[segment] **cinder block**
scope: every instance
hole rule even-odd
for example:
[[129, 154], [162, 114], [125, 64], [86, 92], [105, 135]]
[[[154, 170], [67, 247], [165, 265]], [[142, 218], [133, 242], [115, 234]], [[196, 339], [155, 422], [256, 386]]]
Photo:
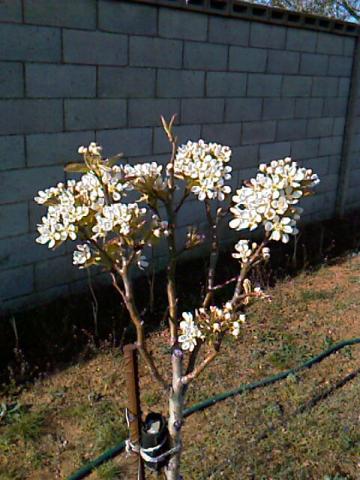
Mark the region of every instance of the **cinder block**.
[[307, 121], [304, 119], [295, 119], [291, 120], [280, 120], [278, 123], [277, 134], [276, 139], [279, 141], [290, 140], [294, 140], [306, 137], [306, 131]]
[[[178, 144], [183, 144], [190, 140], [192, 141], [196, 141], [201, 138], [201, 125], [182, 125], [175, 128], [175, 133], [178, 139]], [[154, 129], [154, 154], [169, 153], [171, 149], [169, 142], [165, 133], [162, 127]]]
[[241, 168], [238, 172], [239, 186], [244, 184], [243, 183], [243, 182], [250, 179], [255, 177], [258, 172], [258, 165], [255, 166], [250, 168], [243, 169]]
[[257, 167], [259, 163], [259, 145], [248, 145], [246, 146], [239, 146], [232, 149], [232, 157], [231, 164], [234, 170], [239, 171], [244, 169]]
[[40, 262], [35, 265], [35, 284], [37, 290], [44, 290], [59, 285], [66, 284], [72, 281], [79, 280], [86, 277], [86, 271], [79, 269], [72, 264], [72, 255], [65, 255], [59, 257], [50, 259], [45, 262]]
[[205, 73], [200, 71], [172, 70], [159, 70], [157, 80], [157, 96], [168, 98], [174, 97], [178, 98], [185, 97], [203, 97], [205, 90]]
[[241, 73], [221, 72], [209, 72], [207, 75], [206, 90], [207, 96], [212, 97], [240, 97], [245, 96], [246, 92], [246, 84], [247, 78], [246, 74]]
[[185, 236], [187, 232], [187, 229], [184, 229], [181, 233], [181, 227], [187, 226], [190, 224], [198, 224], [206, 219], [206, 215], [204, 206], [203, 202], [200, 202], [194, 199], [193, 195], [190, 201], [186, 202], [179, 212], [178, 217], [178, 225], [180, 231], [178, 231], [178, 236], [183, 237], [183, 240], [185, 240]]
[[329, 58], [328, 75], [333, 76], [350, 77], [352, 69], [353, 63], [353, 58], [349, 57], [339, 56], [330, 56]]
[[202, 129], [202, 137], [205, 141], [210, 142], [214, 142], [218, 143], [232, 147], [237, 146], [241, 144], [241, 123], [233, 123], [229, 124], [223, 123], [222, 124], [204, 125]]
[[263, 122], [256, 122], [244, 123], [243, 125], [242, 142], [245, 146], [247, 144], [266, 143], [271, 142], [275, 140], [276, 126], [276, 121], [265, 121]]
[[349, 56], [353, 56], [355, 47], [355, 37], [344, 37], [343, 40], [343, 51], [344, 55]]
[[326, 75], [328, 68], [329, 56], [319, 54], [303, 53], [301, 56], [300, 73], [307, 75]]
[[233, 98], [231, 99], [226, 99], [225, 118], [225, 122], [235, 122], [256, 120], [260, 120], [261, 116], [262, 108], [262, 99], [260, 98], [255, 99], [251, 98]]
[[3, 0], [0, 4], [0, 22], [17, 22], [21, 23], [22, 19], [22, 9], [21, 0]]
[[101, 0], [98, 2], [99, 16], [99, 30], [116, 32], [137, 35], [157, 35], [157, 7], [147, 6], [129, 2], [115, 2], [112, 0]]
[[128, 61], [128, 41], [127, 36], [113, 33], [95, 32], [75, 30], [63, 30], [63, 48], [64, 62], [73, 63], [97, 65], [126, 65]]
[[330, 136], [333, 128], [333, 118], [318, 118], [316, 119], [311, 119], [308, 121], [307, 136], [308, 137], [325, 137]]
[[172, 40], [156, 38], [143, 37], [137, 36], [139, 37], [130, 37], [129, 51], [130, 65], [137, 66], [180, 68], [182, 63], [182, 42], [178, 40]]
[[60, 2], [57, 0], [24, 0], [24, 13], [25, 23], [30, 23], [38, 25], [44, 25], [85, 29], [96, 29], [96, 0], [63, 0]]
[[128, 156], [145, 155], [150, 155], [152, 152], [152, 128], [132, 128], [130, 129], [107, 130], [96, 132], [96, 139], [103, 147], [104, 155], [110, 156], [122, 152], [123, 152], [126, 159]]
[[82, 145], [88, 145], [90, 142], [95, 141], [95, 133], [91, 131], [82, 131], [80, 132], [75, 132], [48, 134], [41, 134], [29, 135], [26, 137], [27, 153], [27, 165], [31, 167], [36, 166], [59, 165], [63, 165], [69, 162], [80, 161], [80, 157], [78, 155], [78, 147]]
[[223, 43], [233, 45], [238, 45], [247, 46], [249, 42], [250, 23], [239, 19], [223, 18], [222, 17], [210, 16], [209, 20], [209, 38], [210, 42], [219, 43]]
[[267, 59], [267, 50], [263, 49], [254, 48], [234, 47], [230, 47], [229, 56], [229, 70], [237, 71], [250, 72], [265, 72]]
[[15, 134], [62, 131], [63, 126], [63, 109], [61, 100], [4, 100], [0, 102], [0, 135]]
[[205, 41], [207, 37], [207, 26], [208, 16], [206, 15], [193, 12], [187, 12], [173, 9], [159, 8], [159, 37], [175, 38], [193, 40]]
[[9, 24], [2, 24], [0, 31], [0, 60], [23, 61], [59, 62], [61, 58], [61, 48], [60, 29], [34, 26]]
[[360, 201], [360, 190], [358, 186], [357, 184], [357, 186], [353, 188], [349, 188], [349, 189], [346, 195], [346, 201], [347, 209], [349, 212], [352, 208], [352, 206], [354, 203], [357, 207]]
[[180, 110], [180, 101], [173, 99], [169, 100], [157, 99], [144, 99], [142, 100], [134, 99], [128, 101], [129, 119], [129, 126], [136, 126], [140, 127], [151, 126], [157, 126], [161, 124], [160, 117], [162, 114], [165, 118], [169, 118], [174, 114], [178, 114]]
[[[324, 212], [330, 205], [334, 206], [335, 198], [335, 192], [323, 193], [319, 194], [317, 186], [317, 194], [314, 196], [310, 196], [303, 199], [302, 200], [305, 215], [316, 212]], [[310, 168], [310, 164], [305, 166]]]
[[287, 119], [294, 118], [295, 112], [295, 99], [289, 98], [264, 98], [263, 115], [263, 119]]
[[345, 116], [347, 108], [348, 100], [346, 97], [341, 97], [343, 98], [339, 98], [325, 99], [323, 111], [323, 115], [326, 116], [330, 116], [341, 117]]
[[332, 155], [338, 155], [341, 153], [342, 149], [343, 139], [340, 135], [336, 137], [330, 137], [322, 138], [320, 139], [319, 156]]
[[343, 55], [343, 37], [341, 36], [327, 33], [319, 32], [318, 35], [317, 52], [321, 53], [337, 55]]
[[259, 162], [268, 162], [272, 160], [284, 159], [290, 155], [291, 145], [289, 142], [280, 142], [276, 143], [264, 144], [260, 145], [259, 154]]
[[33, 270], [33, 266], [25, 266], [19, 268], [7, 270], [0, 272], [0, 299], [5, 300], [10, 298], [28, 294], [32, 292], [34, 287]]
[[36, 305], [36, 306], [47, 305], [51, 302], [56, 299], [64, 298], [66, 300], [69, 296], [70, 289], [68, 285], [63, 285], [48, 289], [38, 292], [32, 292], [31, 294], [25, 295], [20, 296], [6, 300], [3, 304], [3, 310], [5, 314], [13, 314], [18, 311], [23, 312]]
[[36, 195], [38, 191], [63, 181], [65, 177], [62, 166], [53, 166], [53, 167], [35, 168], [29, 168], [17, 170], [4, 171], [0, 173], [0, 183], [1, 187], [0, 192], [0, 204], [5, 203], [13, 203], [31, 199]]
[[318, 155], [319, 143], [319, 139], [303, 139], [301, 140], [297, 140], [292, 142], [291, 147], [291, 156], [295, 161], [312, 158], [316, 158]]
[[127, 122], [126, 104], [126, 100], [112, 99], [86, 99], [82, 100], [65, 100], [65, 126], [66, 130], [92, 130], [96, 129], [117, 128], [125, 126]]
[[21, 136], [0, 136], [0, 170], [7, 170], [21, 168], [25, 165], [25, 161], [24, 138]]
[[324, 100], [321, 98], [295, 98], [295, 116], [298, 118], [319, 117], [322, 115]]
[[338, 78], [318, 77], [313, 77], [313, 81], [312, 94], [313, 97], [333, 97], [337, 96], [338, 88]]
[[360, 134], [356, 134], [352, 136], [351, 145], [350, 144], [351, 152], [357, 153], [360, 152]]
[[311, 92], [312, 80], [310, 77], [298, 76], [285, 76], [282, 88], [282, 92], [283, 96], [290, 97], [306, 97], [311, 96]]
[[294, 74], [299, 72], [300, 54], [296, 52], [280, 51], [276, 51], [272, 50], [274, 51], [269, 51], [269, 57], [268, 61], [267, 72], [272, 73], [281, 73]]
[[28, 97], [92, 97], [96, 95], [96, 67], [67, 65], [33, 64], [26, 64], [26, 93]]
[[186, 99], [182, 101], [181, 114], [182, 123], [203, 123], [207, 124], [212, 123], [218, 123], [223, 121], [224, 103], [224, 99]]
[[344, 134], [345, 122], [345, 117], [334, 118], [334, 122], [332, 134], [336, 136], [337, 135], [342, 135]]
[[339, 173], [341, 161], [341, 156], [339, 155], [328, 156], [328, 173], [338, 175]]
[[286, 28], [280, 26], [270, 25], [254, 22], [251, 24], [250, 39], [250, 46], [276, 49], [281, 49], [285, 48]]
[[155, 96], [155, 69], [147, 68], [110, 67], [99, 67], [98, 74], [98, 97], [115, 98], [145, 98]]
[[7, 238], [0, 240], [0, 270], [6, 269], [33, 263], [42, 260], [61, 254], [60, 252], [64, 250], [64, 247], [59, 247], [56, 254], [45, 246], [39, 244], [34, 240], [39, 236], [38, 232], [34, 232], [12, 237], [11, 241]]
[[317, 32], [298, 29], [293, 29], [289, 28], [288, 30], [286, 46], [287, 50], [292, 50], [304, 52], [313, 52], [316, 50], [317, 38]]
[[0, 97], [5, 98], [18, 97], [22, 97], [24, 90], [23, 69], [22, 65], [18, 63], [0, 62]]
[[338, 184], [338, 175], [326, 175], [321, 178], [321, 182], [320, 183], [316, 188], [317, 193], [334, 192], [336, 192]]
[[1, 227], [0, 234], [0, 238], [2, 238], [19, 235], [23, 234], [29, 231], [29, 227], [28, 206], [26, 202], [22, 202], [24, 203], [19, 203], [0, 206], [0, 221]]
[[358, 154], [352, 153], [350, 153], [350, 163], [349, 163], [352, 169], [354, 170], [358, 168], [359, 168], [359, 159]]
[[350, 88], [350, 79], [348, 78], [341, 78], [339, 79], [338, 96], [341, 97], [347, 97], [349, 96]]
[[209, 71], [214, 70], [226, 70], [227, 64], [227, 53], [228, 47], [224, 45], [213, 44], [197, 42], [185, 42], [184, 59], [184, 67], [188, 69], [193, 69]]
[[257, 97], [279, 97], [281, 92], [282, 76], [280, 75], [272, 75], [252, 74], [248, 74], [248, 83], [247, 88], [248, 96]]

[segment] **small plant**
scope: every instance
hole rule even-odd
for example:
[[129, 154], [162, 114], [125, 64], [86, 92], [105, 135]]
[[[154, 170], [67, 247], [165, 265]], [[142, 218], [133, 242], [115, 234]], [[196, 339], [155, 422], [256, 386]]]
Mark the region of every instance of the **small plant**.
[[[230, 163], [232, 153], [229, 147], [203, 141], [189, 142], [178, 147], [173, 127], [175, 115], [168, 124], [162, 117], [162, 123], [171, 146], [171, 158], [165, 168], [155, 162], [132, 165], [121, 163], [121, 155], [106, 159], [102, 158], [102, 148], [94, 143], [78, 149], [84, 162], [68, 164], [65, 171], [83, 174], [79, 181], [71, 180], [40, 192], [35, 200], [49, 209], [38, 227], [38, 242], [55, 249], [68, 240], [77, 241], [72, 263], [79, 267], [102, 266], [110, 275], [114, 287], [127, 310], [136, 330], [137, 348], [143, 360], [169, 400], [168, 425], [170, 448], [164, 471], [167, 480], [179, 480], [182, 442], [183, 411], [187, 389], [219, 354], [225, 336], [239, 338], [242, 325], [246, 320], [247, 306], [255, 300], [271, 300], [260, 288], [252, 284], [249, 278], [250, 271], [270, 259], [269, 242], [274, 241], [289, 242], [290, 238], [298, 233], [297, 223], [302, 212], [298, 205], [301, 198], [312, 193], [312, 189], [320, 181], [312, 170], [300, 167], [289, 158], [260, 165], [256, 177], [244, 182], [231, 198], [231, 188], [228, 184], [232, 170]], [[147, 251], [161, 242], [165, 242], [167, 250], [167, 306], [165, 314], [169, 328], [169, 363], [160, 370], [155, 359], [148, 349], [143, 319], [136, 303], [134, 291], [134, 270], [148, 268], [150, 260]], [[183, 254], [204, 244], [207, 236], [210, 244], [209, 262], [203, 299], [198, 298], [198, 308], [192, 311], [179, 312], [176, 267]], [[237, 231], [259, 229], [263, 238], [258, 243], [242, 238], [236, 242], [232, 256], [239, 265], [238, 276], [221, 284], [216, 284], [216, 270], [219, 254], [219, 226], [229, 216], [229, 227]], [[179, 213], [191, 197], [203, 204], [209, 228], [203, 232], [189, 221], [187, 237], [182, 243], [178, 237], [177, 222]], [[233, 293], [227, 301], [215, 303], [215, 294], [230, 285], [234, 285]], [[128, 192], [135, 200], [127, 201]], [[162, 375], [166, 368], [171, 375]]]
[[112, 462], [103, 465], [96, 470], [97, 478], [100, 480], [116, 480], [125, 479], [124, 473], [121, 468], [121, 467], [116, 465]]

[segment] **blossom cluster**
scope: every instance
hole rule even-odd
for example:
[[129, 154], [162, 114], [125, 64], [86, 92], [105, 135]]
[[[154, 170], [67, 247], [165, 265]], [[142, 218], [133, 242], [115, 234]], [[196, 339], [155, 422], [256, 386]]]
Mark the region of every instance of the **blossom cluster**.
[[[146, 223], [150, 233], [146, 235], [148, 243], [167, 234], [167, 222], [162, 221], [154, 214], [150, 220], [145, 218], [149, 210], [140, 207], [138, 203], [122, 203], [122, 199], [126, 196], [127, 192], [136, 188], [141, 192], [141, 187], [156, 188], [163, 188], [161, 176], [162, 167], [154, 163], [136, 165], [132, 166], [127, 164], [117, 165], [112, 165], [109, 160], [103, 160], [101, 156], [102, 148], [94, 142], [87, 147], [80, 147], [78, 151], [83, 155], [85, 165], [77, 164], [71, 164], [72, 171], [85, 172], [79, 180], [70, 180], [39, 192], [35, 199], [37, 203], [48, 207], [46, 215], [42, 217], [42, 223], [38, 225], [39, 236], [36, 241], [42, 244], [48, 244], [49, 248], [56, 247], [68, 239], [72, 240], [81, 239], [88, 242], [78, 245], [73, 255], [73, 263], [81, 267], [86, 266], [90, 259], [94, 259], [98, 253], [94, 247], [94, 243], [100, 239], [103, 243], [108, 237], [121, 236], [124, 241], [116, 244], [118, 250], [121, 243], [127, 244], [129, 238], [135, 237]], [[146, 259], [138, 252], [135, 259], [141, 269], [146, 265]], [[103, 250], [107, 252], [107, 245], [103, 244]]]
[[285, 243], [289, 242], [289, 235], [296, 235], [298, 231], [296, 224], [303, 210], [296, 206], [303, 196], [310, 194], [312, 188], [319, 183], [318, 176], [310, 169], [300, 167], [290, 158], [276, 161], [272, 161], [269, 165], [263, 163], [259, 167], [259, 173], [241, 188], [237, 190], [233, 198], [235, 205], [230, 209], [234, 217], [230, 222], [230, 227], [236, 230], [248, 229], [254, 231], [261, 223], [269, 234], [269, 239]]
[[235, 337], [239, 337], [241, 323], [245, 323], [245, 314], [236, 312], [233, 308], [231, 302], [227, 302], [222, 309], [216, 306], [212, 306], [208, 309], [200, 308], [196, 310], [194, 315], [190, 312], [183, 312], [182, 315], [183, 320], [179, 324], [181, 332], [179, 336], [179, 341], [182, 349], [192, 351], [199, 341], [203, 341], [207, 338], [210, 342], [215, 341], [219, 334], [229, 333]]
[[[243, 265], [249, 262], [252, 256], [257, 251], [258, 247], [257, 242], [252, 242], [251, 245], [249, 240], [240, 239], [234, 246], [236, 252], [232, 254], [233, 258], [238, 259]], [[259, 252], [264, 260], [269, 260], [270, 256], [270, 249], [267, 247], [263, 247], [260, 252]]]
[[231, 186], [225, 185], [225, 181], [230, 179], [232, 168], [227, 164], [230, 160], [232, 152], [229, 147], [213, 143], [206, 144], [202, 139], [197, 142], [193, 142], [189, 141], [178, 148], [174, 164], [174, 175], [178, 178], [185, 180], [189, 190], [197, 196], [200, 201], [207, 199], [217, 199], [221, 201], [225, 200], [225, 195], [231, 193]]

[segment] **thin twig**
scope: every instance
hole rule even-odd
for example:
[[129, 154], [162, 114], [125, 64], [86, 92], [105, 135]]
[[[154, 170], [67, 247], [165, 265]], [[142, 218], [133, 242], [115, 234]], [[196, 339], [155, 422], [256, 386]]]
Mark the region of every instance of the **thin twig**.
[[128, 270], [126, 268], [121, 271], [121, 277], [123, 282], [124, 290], [118, 284], [115, 274], [111, 273], [113, 285], [121, 296], [129, 313], [131, 319], [136, 329], [137, 337], [137, 348], [141, 356], [149, 368], [153, 376], [164, 389], [168, 391], [169, 386], [159, 372], [150, 353], [147, 351], [145, 335], [143, 324], [136, 306], [133, 294], [132, 282], [131, 281], [128, 274]]

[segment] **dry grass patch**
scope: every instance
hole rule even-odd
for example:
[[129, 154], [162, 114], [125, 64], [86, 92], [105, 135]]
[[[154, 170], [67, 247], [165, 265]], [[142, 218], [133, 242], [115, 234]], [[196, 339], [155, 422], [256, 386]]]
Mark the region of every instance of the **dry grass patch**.
[[[313, 368], [276, 384], [228, 400], [188, 418], [184, 427], [185, 445], [183, 472], [186, 479], [197, 480], [213, 479], [256, 480], [355, 480], [360, 478], [360, 424], [359, 413], [360, 381], [356, 373], [346, 382], [347, 376], [360, 368], [360, 347], [345, 348]], [[122, 357], [117, 351], [109, 351], [37, 382], [17, 394], [1, 399], [8, 405], [20, 405], [17, 410], [4, 416], [0, 424], [0, 480], [43, 480], [62, 479], [87, 462], [127, 436], [123, 412], [126, 394], [122, 370]], [[278, 284], [271, 292], [273, 299], [271, 305], [259, 303], [252, 307], [242, 339], [237, 345], [231, 338], [225, 342], [223, 353], [204, 374], [200, 381], [189, 389], [188, 405], [218, 393], [297, 365], [339, 340], [360, 336], [359, 308], [360, 304], [360, 258], [354, 256]], [[165, 408], [163, 397], [141, 369], [143, 411]], [[90, 479], [114, 480], [127, 477], [125, 456], [121, 456], [91, 474]], [[168, 356], [168, 346], [162, 332], [156, 332], [150, 340], [155, 356]]]

